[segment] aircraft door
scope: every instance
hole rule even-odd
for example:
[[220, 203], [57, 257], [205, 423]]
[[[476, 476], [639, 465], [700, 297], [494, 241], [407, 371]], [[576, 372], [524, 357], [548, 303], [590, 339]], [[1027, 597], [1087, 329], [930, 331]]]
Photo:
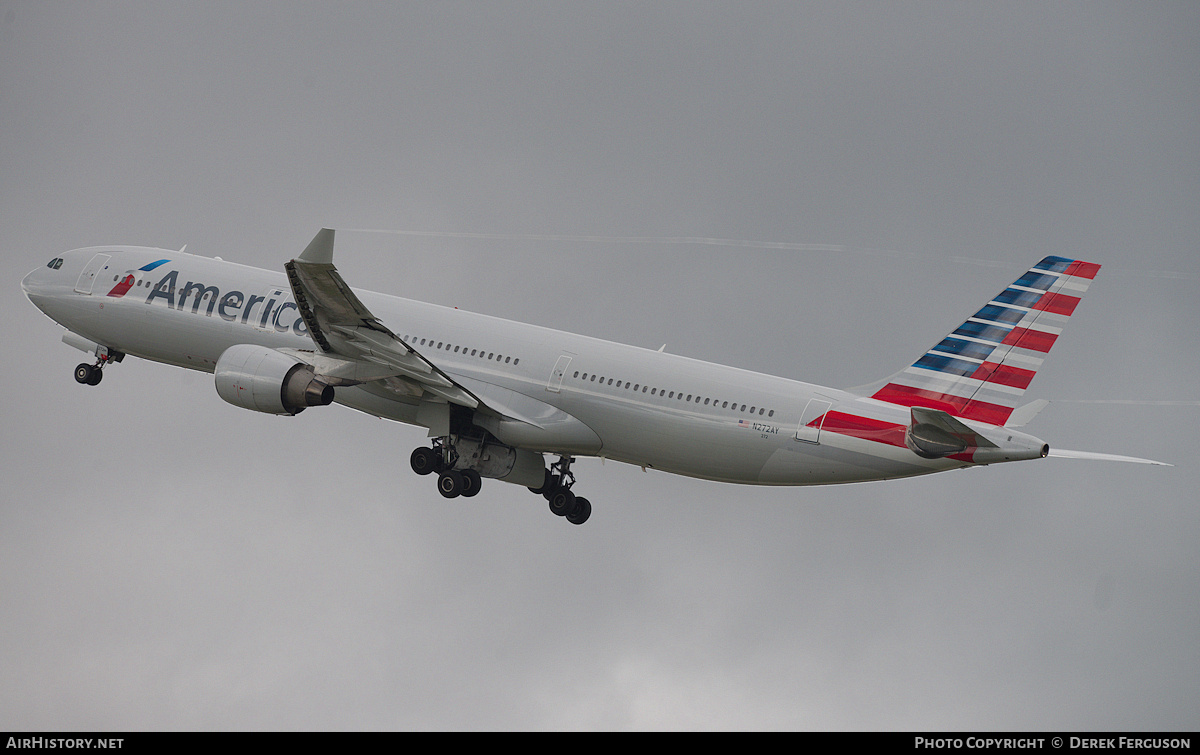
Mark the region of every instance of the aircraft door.
[[818, 395], [809, 400], [802, 414], [795, 436], [795, 440], [812, 443], [818, 443], [825, 416], [833, 402], [825, 397]]
[[86, 265], [80, 275], [75, 286], [75, 291], [84, 294], [91, 294], [94, 282], [98, 274], [106, 265], [111, 258], [111, 255], [103, 254], [96, 254]]
[[546, 389], [548, 391], [557, 393], [561, 391], [561, 386], [568, 367], [574, 355], [568, 352], [561, 355], [556, 362], [549, 378]]

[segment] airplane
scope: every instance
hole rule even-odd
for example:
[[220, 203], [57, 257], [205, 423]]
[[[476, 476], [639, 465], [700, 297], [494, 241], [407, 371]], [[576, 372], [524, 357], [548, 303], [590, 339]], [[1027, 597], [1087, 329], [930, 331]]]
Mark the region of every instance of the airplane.
[[576, 525], [589, 520], [591, 501], [574, 493], [573, 463], [578, 457], [596, 457], [707, 480], [756, 485], [805, 486], [894, 479], [974, 466], [1055, 456], [1162, 464], [1147, 459], [1076, 451], [1052, 451], [1046, 442], [1017, 430], [1048, 402], [1017, 405], [1101, 265], [1057, 256], [1044, 257], [901, 372], [868, 387], [835, 389], [452, 308], [350, 288], [333, 264], [334, 229], [323, 229], [280, 273], [177, 251], [131, 246], [89, 247], [66, 252], [25, 276], [21, 287], [33, 305], [66, 329], [62, 341], [96, 357], [74, 369], [77, 382], [95, 387], [110, 365], [132, 356], [214, 374], [218, 396], [237, 407], [277, 415], [298, 415], [307, 408], [338, 403], [372, 415], [426, 428], [431, 442], [412, 451], [409, 465], [420, 475], [435, 475], [442, 497], [475, 496], [486, 477], [520, 485], [545, 498], [551, 511]]

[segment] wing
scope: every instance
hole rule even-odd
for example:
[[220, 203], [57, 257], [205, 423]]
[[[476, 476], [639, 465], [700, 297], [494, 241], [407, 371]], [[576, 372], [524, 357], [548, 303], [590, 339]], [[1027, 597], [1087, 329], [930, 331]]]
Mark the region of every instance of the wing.
[[402, 378], [413, 383], [422, 390], [452, 403], [475, 409], [483, 404], [479, 397], [458, 383], [397, 336], [372, 314], [344, 281], [332, 263], [334, 233], [333, 229], [321, 229], [299, 257], [284, 264], [298, 310], [321, 354], [296, 354], [312, 365], [320, 375], [344, 384], [360, 383], [392, 377]]

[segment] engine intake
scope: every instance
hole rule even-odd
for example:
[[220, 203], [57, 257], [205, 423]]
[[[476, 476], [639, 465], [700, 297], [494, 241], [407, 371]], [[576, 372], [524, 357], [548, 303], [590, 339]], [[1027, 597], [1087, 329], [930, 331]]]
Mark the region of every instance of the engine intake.
[[265, 413], [295, 415], [310, 406], [319, 406], [331, 404], [335, 395], [333, 387], [319, 380], [311, 367], [295, 358], [269, 348], [250, 344], [238, 344], [227, 349], [218, 360], [215, 372], [216, 389], [221, 398], [235, 406]]

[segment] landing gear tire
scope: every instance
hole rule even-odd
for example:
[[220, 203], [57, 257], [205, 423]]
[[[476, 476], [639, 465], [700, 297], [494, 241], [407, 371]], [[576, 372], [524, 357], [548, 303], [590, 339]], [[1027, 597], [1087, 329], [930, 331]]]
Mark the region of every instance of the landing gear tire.
[[421, 447], [414, 450], [410, 457], [410, 464], [414, 472], [420, 475], [427, 475], [437, 470], [439, 460], [437, 452], [431, 448]]
[[574, 513], [577, 507], [577, 497], [567, 488], [559, 487], [553, 493], [548, 496], [548, 500], [550, 511], [559, 516], [568, 516]]
[[463, 488], [460, 494], [464, 497], [473, 497], [481, 490], [481, 477], [478, 472], [472, 469], [467, 469], [460, 472], [463, 483]]
[[576, 497], [576, 505], [575, 510], [571, 513], [566, 515], [566, 519], [571, 523], [575, 525], [580, 525], [586, 522], [590, 516], [591, 512], [591, 505], [587, 498], [580, 497]]
[[440, 473], [438, 480], [438, 489], [441, 495], [446, 498], [455, 498], [464, 493], [464, 482], [462, 473], [454, 470], [450, 470]]
[[97, 377], [93, 383], [94, 376], [101, 372], [92, 366], [85, 363], [81, 363], [75, 368], [74, 375], [77, 382], [81, 384], [90, 384], [94, 385], [100, 381]]

